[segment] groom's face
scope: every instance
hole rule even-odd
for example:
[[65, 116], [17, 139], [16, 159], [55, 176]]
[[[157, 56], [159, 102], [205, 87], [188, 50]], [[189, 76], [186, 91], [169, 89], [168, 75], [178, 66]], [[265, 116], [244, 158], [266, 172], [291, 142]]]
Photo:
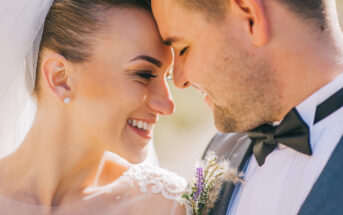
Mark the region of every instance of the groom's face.
[[174, 48], [175, 54], [174, 82], [177, 87], [182, 88], [192, 85], [198, 88], [207, 94], [205, 99], [213, 110], [216, 126], [221, 132], [237, 132], [249, 130], [269, 120], [270, 116], [276, 110], [271, 110], [273, 106], [279, 99], [276, 92], [273, 71], [261, 53], [260, 49], [253, 45], [244, 19], [237, 15], [226, 10], [221, 18], [213, 19], [204, 13], [186, 8], [173, 0], [152, 0], [152, 9], [163, 39]]

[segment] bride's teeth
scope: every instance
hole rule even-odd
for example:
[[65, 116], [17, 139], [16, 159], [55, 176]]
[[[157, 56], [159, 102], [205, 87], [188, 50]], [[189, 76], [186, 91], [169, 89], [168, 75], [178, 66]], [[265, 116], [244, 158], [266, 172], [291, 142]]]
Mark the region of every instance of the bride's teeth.
[[143, 122], [142, 121], [138, 121], [137, 126], [140, 130], [141, 129], [143, 128]]
[[137, 120], [129, 119], [128, 120], [128, 124], [129, 124], [139, 129], [146, 131], [151, 131], [153, 128], [153, 124], [150, 124], [146, 122]]

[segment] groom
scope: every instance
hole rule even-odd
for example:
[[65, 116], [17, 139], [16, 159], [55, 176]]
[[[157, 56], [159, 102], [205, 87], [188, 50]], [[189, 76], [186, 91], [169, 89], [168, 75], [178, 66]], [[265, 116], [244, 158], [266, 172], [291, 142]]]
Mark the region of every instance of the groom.
[[340, 30], [334, 0], [151, 0], [151, 6], [162, 37], [175, 51], [174, 84], [180, 88], [193, 86], [206, 93], [206, 101], [213, 110], [216, 126], [221, 132], [214, 137], [207, 150], [214, 150], [221, 158], [230, 160], [231, 164], [245, 173], [243, 184], [237, 185], [226, 183], [223, 188], [212, 214], [268, 214], [343, 214], [343, 47], [343, 36]]

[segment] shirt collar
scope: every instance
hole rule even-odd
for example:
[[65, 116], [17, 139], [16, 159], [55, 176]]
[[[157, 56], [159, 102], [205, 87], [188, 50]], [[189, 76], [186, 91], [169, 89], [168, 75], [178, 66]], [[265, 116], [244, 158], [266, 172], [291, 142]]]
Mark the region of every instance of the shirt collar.
[[[343, 74], [342, 74], [338, 76], [333, 80], [318, 90], [298, 105], [295, 107], [299, 114], [307, 125], [308, 125], [311, 133], [312, 130], [314, 125], [313, 125], [317, 106], [323, 102], [328, 98], [339, 90], [343, 87]], [[314, 147], [312, 143], [311, 142], [311, 146]]]

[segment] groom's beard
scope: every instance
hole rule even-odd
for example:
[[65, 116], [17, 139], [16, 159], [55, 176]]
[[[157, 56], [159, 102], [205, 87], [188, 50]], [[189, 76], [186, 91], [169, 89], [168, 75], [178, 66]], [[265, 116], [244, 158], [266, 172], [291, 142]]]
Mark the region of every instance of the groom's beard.
[[277, 106], [267, 106], [264, 104], [257, 104], [260, 102], [255, 102], [255, 105], [251, 104], [245, 104], [246, 107], [253, 107], [252, 109], [248, 108], [246, 109], [243, 107], [239, 109], [239, 106], [231, 109], [226, 107], [221, 107], [215, 104], [213, 110], [214, 115], [215, 125], [218, 130], [224, 133], [241, 132], [245, 132], [266, 123], [270, 123], [276, 121], [277, 114], [280, 113], [280, 106], [276, 105]]
[[218, 130], [224, 133], [236, 132], [238, 125], [237, 127], [238, 122], [228, 108], [218, 107], [220, 106], [215, 105], [215, 106], [213, 109], [215, 125]]
[[253, 117], [245, 117], [242, 112], [240, 113], [233, 113], [229, 108], [221, 107], [215, 105], [214, 110], [213, 108], [214, 117], [216, 128], [220, 131], [224, 133], [240, 132], [244, 132], [258, 126], [259, 125], [264, 123], [262, 119], [258, 119], [258, 116]]
[[281, 111], [283, 96], [282, 92], [283, 88], [283, 84], [277, 69], [271, 59], [263, 53], [259, 54], [245, 47], [235, 38], [231, 38], [231, 36], [227, 36], [224, 41], [218, 42], [221, 48], [216, 48], [217, 51], [216, 58], [211, 58], [208, 64], [203, 65], [211, 72], [208, 72], [208, 79], [204, 87], [211, 100], [215, 123], [218, 130], [225, 133], [238, 132], [245, 132], [255, 128], [262, 124], [269, 122], [277, 121]]
[[250, 82], [250, 87], [246, 89], [244, 93], [239, 93], [230, 98], [227, 98], [226, 105], [220, 105], [214, 104], [213, 111], [216, 128], [223, 133], [240, 132], [245, 132], [266, 123], [277, 121], [279, 115], [281, 111], [282, 103], [282, 96], [278, 91], [277, 82], [271, 82], [269, 72], [265, 71], [260, 71], [261, 75], [258, 77], [254, 77]]

